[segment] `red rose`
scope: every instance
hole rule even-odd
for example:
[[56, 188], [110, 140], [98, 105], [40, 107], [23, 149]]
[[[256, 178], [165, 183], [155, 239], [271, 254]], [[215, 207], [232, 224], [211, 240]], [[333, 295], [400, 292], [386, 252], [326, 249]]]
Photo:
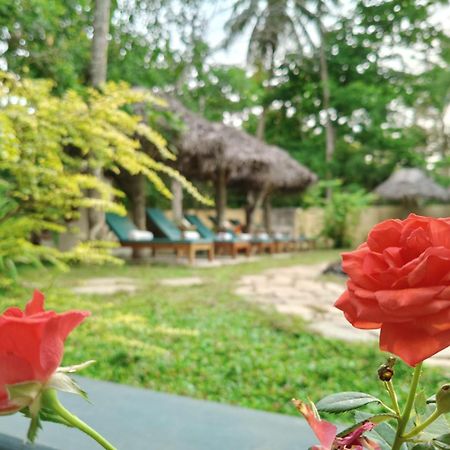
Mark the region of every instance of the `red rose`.
[[0, 414], [6, 414], [14, 412], [28, 405], [21, 404], [8, 397], [8, 387], [22, 383], [31, 382], [38, 383], [44, 386], [57, 369], [61, 362], [64, 349], [64, 342], [69, 333], [85, 319], [91, 313], [83, 311], [71, 311], [61, 314], [51, 311], [44, 311], [44, 296], [39, 291], [35, 291], [32, 300], [27, 304], [24, 312], [17, 308], [8, 308], [0, 318]]
[[335, 306], [344, 312], [347, 319], [353, 326], [363, 329], [381, 329], [380, 338], [380, 348], [398, 356], [412, 367], [450, 345], [450, 219], [439, 219], [419, 216], [412, 214], [405, 220], [387, 220], [375, 226], [369, 234], [367, 242], [358, 247], [355, 251], [343, 254], [343, 269], [348, 275], [347, 289], [338, 300]]

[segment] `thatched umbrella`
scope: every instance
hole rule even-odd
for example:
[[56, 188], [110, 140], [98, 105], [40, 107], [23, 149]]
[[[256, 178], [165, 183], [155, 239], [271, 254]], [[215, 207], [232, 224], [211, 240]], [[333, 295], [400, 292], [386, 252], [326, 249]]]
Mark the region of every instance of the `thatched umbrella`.
[[[189, 110], [177, 100], [171, 97], [164, 97], [168, 105], [168, 109], [176, 115], [184, 124], [181, 130], [174, 138], [173, 142], [178, 151], [176, 168], [190, 179], [203, 180], [213, 180], [216, 191], [215, 195], [218, 226], [223, 224], [225, 217], [227, 190], [227, 185], [232, 182], [257, 192], [261, 192], [265, 195], [268, 191], [263, 188], [269, 180], [268, 190], [278, 189], [291, 190], [302, 190], [316, 178], [313, 174], [290, 157], [287, 152], [277, 147], [271, 146], [241, 130], [216, 122], [212, 122]], [[144, 111], [143, 105], [137, 105], [136, 112], [143, 115]], [[163, 127], [171, 128], [167, 124], [161, 123]]]
[[403, 168], [396, 171], [385, 181], [378, 186], [374, 191], [379, 196], [388, 200], [401, 201], [408, 203], [415, 203], [419, 199], [430, 199], [447, 200], [449, 197], [446, 190], [425, 174], [423, 170], [416, 168]]
[[264, 202], [264, 214], [265, 228], [271, 232], [271, 207], [270, 202], [272, 193], [276, 191], [291, 192], [301, 192], [317, 180], [317, 176], [293, 158], [285, 151], [278, 147], [271, 145], [265, 145], [264, 149], [269, 164], [260, 171], [242, 171], [234, 176], [230, 181], [232, 186], [244, 188], [248, 191], [246, 211], [247, 229], [252, 227], [254, 211]]
[[243, 170], [238, 174], [234, 174], [231, 180], [232, 185], [245, 186], [250, 189], [254, 189], [259, 190], [263, 188], [280, 191], [291, 192], [300, 192], [317, 180], [317, 176], [308, 169], [293, 158], [284, 150], [276, 146], [264, 144], [263, 149], [264, 150], [267, 164], [262, 171], [256, 172], [255, 171]]
[[227, 185], [231, 179], [239, 178], [249, 173], [265, 173], [275, 158], [267, 151], [268, 146], [256, 138], [238, 129], [215, 122], [211, 122], [184, 107], [180, 102], [171, 98], [166, 98], [170, 109], [184, 122], [185, 126], [176, 139], [175, 145], [179, 151], [177, 163], [177, 168], [189, 178], [201, 180], [213, 180], [216, 188], [216, 206], [218, 227], [222, 225], [225, 219], [227, 191]]

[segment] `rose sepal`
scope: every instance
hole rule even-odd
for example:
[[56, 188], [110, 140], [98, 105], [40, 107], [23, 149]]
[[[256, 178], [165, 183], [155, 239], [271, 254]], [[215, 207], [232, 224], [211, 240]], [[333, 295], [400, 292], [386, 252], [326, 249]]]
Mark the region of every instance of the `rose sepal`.
[[17, 407], [14, 412], [18, 410], [31, 420], [27, 435], [27, 439], [32, 443], [36, 439], [37, 433], [41, 426], [41, 421], [48, 421], [63, 424], [67, 426], [73, 426], [65, 419], [52, 410], [51, 405], [47, 405], [43, 399], [47, 398], [44, 394], [49, 390], [54, 390], [79, 395], [88, 401], [87, 393], [66, 373], [74, 373], [87, 367], [96, 362], [92, 360], [80, 364], [67, 367], [59, 367], [56, 371], [45, 384], [33, 381], [15, 384], [6, 386], [10, 402]]

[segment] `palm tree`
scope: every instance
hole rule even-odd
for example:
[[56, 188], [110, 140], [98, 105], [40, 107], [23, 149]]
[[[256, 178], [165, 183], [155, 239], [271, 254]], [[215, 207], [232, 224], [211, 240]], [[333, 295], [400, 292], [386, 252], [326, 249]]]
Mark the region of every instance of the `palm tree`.
[[[274, 62], [276, 57], [290, 50], [285, 43], [290, 42], [300, 54], [310, 51], [318, 54], [320, 66], [320, 74], [322, 89], [323, 108], [326, 113], [326, 123], [325, 127], [326, 139], [326, 163], [328, 164], [332, 161], [335, 149], [335, 133], [330, 113], [331, 107], [331, 96], [329, 82], [328, 66], [326, 56], [326, 30], [323, 19], [329, 12], [327, 0], [316, 0], [310, 4], [304, 0], [237, 0], [234, 4], [231, 17], [226, 25], [228, 36], [225, 45], [229, 44], [246, 30], [251, 28], [247, 57], [248, 61], [260, 70], [265, 70], [267, 80], [273, 75]], [[263, 140], [267, 108], [267, 104], [261, 113], [258, 124], [257, 136]], [[318, 36], [318, 43], [316, 44], [311, 34], [311, 28], [315, 29]], [[339, 0], [330, 0], [335, 4]]]
[[[90, 69], [90, 82], [93, 87], [98, 88], [106, 82], [107, 70], [108, 36], [110, 21], [110, 16], [111, 0], [95, 0], [93, 27], [94, 30], [92, 42]], [[87, 209], [88, 231], [88, 237], [92, 240], [101, 238], [105, 224], [104, 214], [94, 208]], [[93, 174], [98, 178], [102, 178], [102, 169], [99, 167], [93, 169]], [[99, 195], [95, 191], [89, 190], [87, 194], [89, 197], [94, 198]]]
[[90, 69], [90, 77], [91, 83], [94, 87], [98, 87], [106, 81], [107, 69], [108, 36], [110, 21], [110, 16], [111, 0], [96, 0], [95, 3], [93, 27], [94, 31], [92, 43], [92, 49]]

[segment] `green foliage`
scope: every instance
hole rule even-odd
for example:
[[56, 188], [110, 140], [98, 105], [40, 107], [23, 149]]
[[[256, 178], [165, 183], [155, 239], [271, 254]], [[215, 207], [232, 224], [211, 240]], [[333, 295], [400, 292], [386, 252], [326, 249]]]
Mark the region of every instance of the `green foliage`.
[[[69, 365], [92, 358], [98, 362], [82, 372], [91, 377], [183, 395], [293, 415], [297, 414], [290, 401], [294, 397], [303, 397], [313, 393], [315, 400], [337, 391], [366, 391], [379, 394], [385, 403], [388, 399], [377, 378], [377, 365], [385, 360], [375, 344], [356, 344], [324, 338], [306, 329], [300, 318], [259, 309], [235, 294], [235, 283], [240, 276], [255, 274], [270, 268], [336, 260], [338, 251], [310, 251], [281, 260], [266, 257], [253, 263], [207, 269], [158, 265], [128, 265], [121, 267], [77, 267], [61, 275], [51, 271], [28, 269], [22, 275], [28, 281], [26, 289], [17, 287], [7, 295], [0, 296], [0, 308], [16, 304], [21, 306], [30, 293], [30, 286], [41, 288], [46, 295], [46, 306], [62, 311], [75, 307], [92, 311], [92, 316], [76, 329], [66, 343], [64, 364]], [[98, 295], [75, 295], [70, 288], [92, 277], [131, 277], [139, 289], [134, 293], [118, 293], [110, 296]], [[396, 370], [399, 401], [403, 402], [406, 398], [410, 370], [405, 364], [397, 363]], [[440, 369], [425, 370], [423, 385], [430, 392], [434, 392], [447, 377]], [[161, 285], [161, 279], [186, 277], [199, 276], [205, 283], [188, 288]]]
[[319, 412], [339, 413], [348, 411], [359, 408], [371, 403], [381, 403], [381, 400], [368, 394], [361, 392], [339, 392], [341, 393], [332, 394], [325, 397], [315, 404], [316, 407]]
[[[321, 181], [308, 191], [304, 200], [307, 206], [322, 206], [324, 209], [324, 225], [321, 234], [327, 238], [332, 239], [336, 248], [348, 247], [352, 245], [352, 240], [353, 228], [358, 223], [359, 215], [364, 208], [370, 205], [374, 197], [360, 188], [348, 189], [343, 189], [341, 180]], [[325, 199], [325, 191], [330, 188], [332, 192], [331, 198]]]
[[[297, 1], [291, 3], [284, 0], [263, 1], [233, 0], [226, 29], [231, 40], [244, 30], [251, 30], [249, 55], [257, 72], [249, 73], [247, 69], [210, 63], [213, 50], [204, 39], [205, 24], [208, 19], [203, 0], [190, 0], [185, 2], [136, 0], [132, 2], [113, 2], [108, 61], [108, 79], [118, 82], [124, 80], [134, 85], [150, 87], [156, 86], [180, 96], [188, 106], [213, 120], [221, 120], [228, 115], [243, 121], [248, 130], [255, 133], [261, 106], [268, 107], [265, 136], [269, 142], [281, 146], [323, 178], [329, 172], [346, 185], [358, 185], [370, 190], [387, 178], [397, 166], [425, 166], [430, 156], [436, 161], [438, 180], [448, 185], [449, 136], [443, 120], [448, 103], [449, 37], [430, 19], [447, 0], [437, 2], [405, 0], [399, 3], [355, 0], [349, 13], [326, 22], [325, 47], [329, 71], [333, 125], [336, 131], [336, 151], [331, 164], [325, 164], [325, 140], [319, 59], [301, 24], [317, 25], [318, 5], [326, 12], [327, 2], [306, 3]], [[68, 87], [81, 91], [86, 83], [90, 54], [90, 39], [93, 10], [91, 0], [46, 1], [42, 0], [4, 0], [0, 6], [0, 39], [7, 45], [2, 57], [12, 71], [33, 78], [48, 77], [56, 82], [53, 89], [62, 95]], [[179, 42], [175, 49], [170, 26], [177, 27]], [[277, 53], [272, 70], [261, 70], [273, 56], [273, 52]], [[419, 59], [417, 66], [421, 71], [410, 70], [411, 55]], [[290, 36], [289, 45], [279, 45], [285, 35]], [[312, 42], [318, 37], [312, 32]]]
[[[27, 263], [44, 260], [59, 264], [69, 260], [109, 260], [106, 244], [94, 243], [82, 244], [70, 253], [62, 255], [54, 249], [36, 245], [29, 239], [36, 238], [44, 230], [56, 233], [64, 232], [70, 222], [78, 218], [80, 209], [88, 207], [125, 214], [123, 206], [114, 200], [124, 195], [106, 181], [91, 175], [97, 167], [115, 173], [125, 170], [131, 174], [144, 174], [159, 193], [170, 198], [171, 194], [159, 175], [162, 174], [179, 179], [188, 191], [200, 201], [207, 201], [188, 181], [172, 168], [161, 162], [156, 161], [142, 150], [138, 136], [145, 138], [159, 151], [162, 159], [175, 159], [174, 155], [168, 150], [166, 140], [153, 129], [142, 123], [140, 117], [131, 115], [124, 110], [125, 105], [144, 101], [151, 105], [162, 102], [147, 93], [134, 91], [124, 84], [107, 83], [101, 90], [87, 89], [82, 96], [71, 89], [58, 97], [51, 94], [53, 82], [44, 80], [20, 79], [9, 73], [0, 73], [0, 95], [3, 101], [0, 107], [0, 176], [2, 195], [0, 206], [0, 263], [10, 274], [14, 274], [14, 262]], [[98, 195], [94, 198], [86, 195], [87, 190], [97, 191]]]
[[0, 39], [6, 46], [3, 56], [10, 71], [34, 78], [49, 78], [56, 82], [55, 87], [58, 92], [63, 92], [65, 88], [79, 86], [86, 81], [91, 43], [88, 37], [87, 28], [90, 24], [92, 0], [1, 0], [0, 5]]

